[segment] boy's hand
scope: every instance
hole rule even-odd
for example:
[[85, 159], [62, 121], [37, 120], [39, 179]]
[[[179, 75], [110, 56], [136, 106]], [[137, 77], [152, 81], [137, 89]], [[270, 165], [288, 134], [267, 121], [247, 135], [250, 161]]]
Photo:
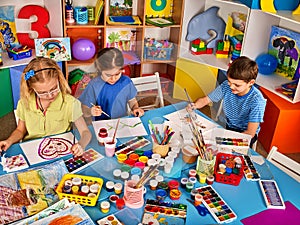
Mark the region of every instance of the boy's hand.
[[196, 109], [196, 104], [194, 103], [189, 103], [186, 108], [188, 111], [192, 111]]
[[135, 108], [137, 109], [133, 109], [133, 115], [137, 117], [140, 117], [144, 115], [144, 110], [140, 108]]
[[92, 106], [91, 108], [91, 112], [92, 116], [99, 116], [103, 113], [102, 112], [101, 106]]

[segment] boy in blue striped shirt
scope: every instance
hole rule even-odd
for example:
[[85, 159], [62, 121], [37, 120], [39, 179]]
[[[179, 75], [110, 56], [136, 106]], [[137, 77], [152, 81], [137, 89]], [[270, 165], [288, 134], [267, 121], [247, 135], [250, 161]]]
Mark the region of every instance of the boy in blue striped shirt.
[[266, 104], [266, 100], [258, 88], [254, 86], [258, 71], [258, 67], [256, 62], [244, 56], [242, 56], [233, 61], [233, 62], [229, 67], [227, 74], [227, 80], [222, 83], [213, 91], [206, 96], [198, 99], [188, 107], [189, 110], [194, 109], [199, 109], [207, 105], [212, 102], [217, 102], [223, 100], [223, 107], [226, 123], [226, 129], [248, 134], [252, 136], [250, 147], [256, 142], [258, 134], [260, 130], [260, 124], [263, 120]]

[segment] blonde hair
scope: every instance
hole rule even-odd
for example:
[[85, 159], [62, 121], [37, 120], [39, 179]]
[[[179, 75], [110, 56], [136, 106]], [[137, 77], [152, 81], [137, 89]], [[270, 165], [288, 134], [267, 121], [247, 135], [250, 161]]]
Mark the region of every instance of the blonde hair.
[[[47, 58], [38, 57], [31, 60], [28, 64], [23, 71], [21, 78], [20, 95], [20, 99], [24, 100], [27, 108], [29, 104], [29, 98], [34, 92], [33, 87], [32, 89], [32, 84], [38, 82], [43, 83], [52, 78], [58, 78], [59, 85], [63, 98], [67, 94], [71, 94], [71, 90], [67, 82], [61, 69], [55, 61], [51, 59]], [[29, 73], [32, 76], [28, 76]]]

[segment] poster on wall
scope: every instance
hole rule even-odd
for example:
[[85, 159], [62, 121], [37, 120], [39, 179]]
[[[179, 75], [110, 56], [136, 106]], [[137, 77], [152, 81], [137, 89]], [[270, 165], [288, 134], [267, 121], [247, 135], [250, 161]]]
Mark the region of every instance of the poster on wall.
[[50, 58], [56, 61], [67, 61], [71, 60], [71, 55], [70, 38], [66, 37], [64, 38], [45, 38], [35, 39], [34, 42], [35, 42], [36, 56]]

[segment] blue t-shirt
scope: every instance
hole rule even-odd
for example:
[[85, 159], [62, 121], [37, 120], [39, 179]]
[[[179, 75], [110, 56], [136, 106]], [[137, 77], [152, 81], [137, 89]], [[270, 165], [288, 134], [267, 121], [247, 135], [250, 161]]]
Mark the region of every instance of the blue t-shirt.
[[[132, 99], [136, 96], [137, 92], [136, 88], [130, 78], [126, 76], [122, 75], [116, 83], [112, 85], [102, 80], [100, 75], [90, 81], [86, 88], [78, 99], [85, 105], [91, 107], [91, 103], [101, 106], [102, 110], [111, 116], [111, 118], [118, 118], [123, 117], [127, 115], [127, 105], [128, 101]], [[95, 117], [96, 120], [111, 119], [102, 113], [100, 117]]]
[[[228, 81], [226, 80], [213, 91], [207, 95], [212, 102], [217, 102], [223, 99], [223, 109], [226, 119], [226, 125], [230, 128], [236, 130], [240, 130], [241, 132], [247, 130], [248, 122], [252, 122], [259, 123], [263, 122], [263, 118], [266, 104], [266, 100], [263, 96], [261, 92], [253, 85], [250, 90], [247, 94], [243, 96], [239, 96], [235, 94], [233, 94], [228, 84]], [[260, 125], [256, 131], [257, 135], [260, 130]]]

